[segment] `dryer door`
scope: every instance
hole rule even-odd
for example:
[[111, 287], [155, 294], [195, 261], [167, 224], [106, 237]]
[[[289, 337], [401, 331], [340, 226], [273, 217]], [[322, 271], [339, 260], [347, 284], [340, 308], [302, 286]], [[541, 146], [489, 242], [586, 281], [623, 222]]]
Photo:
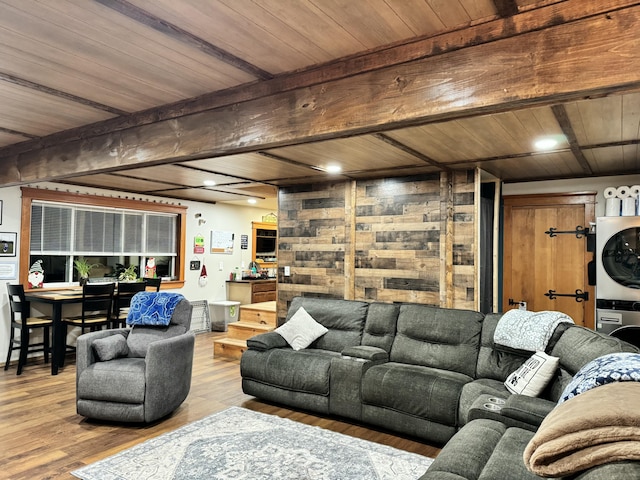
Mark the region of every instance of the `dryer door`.
[[611, 236], [606, 242], [602, 251], [601, 256], [602, 266], [609, 278], [618, 284], [625, 287], [635, 289], [640, 289], [640, 227], [632, 227], [620, 231]]

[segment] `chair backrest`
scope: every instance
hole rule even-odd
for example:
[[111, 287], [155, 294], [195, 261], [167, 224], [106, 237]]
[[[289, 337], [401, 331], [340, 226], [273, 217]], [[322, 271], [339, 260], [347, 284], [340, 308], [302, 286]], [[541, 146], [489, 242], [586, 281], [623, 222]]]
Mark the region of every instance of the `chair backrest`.
[[154, 288], [156, 290], [154, 291], [159, 291], [161, 285], [162, 279], [163, 278], [160, 277], [156, 278], [145, 278], [144, 280], [146, 284], [148, 292], [149, 291], [153, 291]]
[[116, 312], [121, 308], [124, 308], [130, 306], [131, 300], [134, 294], [138, 292], [145, 291], [146, 287], [146, 283], [143, 281], [138, 282], [119, 282], [115, 296], [114, 304], [114, 308]]
[[83, 286], [82, 314], [84, 318], [89, 315], [99, 314], [106, 316], [109, 321], [111, 318], [112, 308], [114, 297], [115, 283], [95, 284], [88, 283]]
[[9, 300], [12, 321], [16, 321], [16, 313], [22, 319], [30, 316], [30, 305], [28, 301], [26, 301], [25, 296], [24, 288], [22, 284], [14, 284], [6, 283]]

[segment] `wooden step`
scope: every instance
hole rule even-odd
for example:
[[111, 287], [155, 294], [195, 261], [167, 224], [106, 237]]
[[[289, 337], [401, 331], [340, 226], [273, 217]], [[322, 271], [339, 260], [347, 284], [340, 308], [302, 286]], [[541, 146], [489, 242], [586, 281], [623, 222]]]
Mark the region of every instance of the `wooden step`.
[[237, 322], [229, 323], [228, 325], [227, 338], [239, 339], [240, 340], [245, 340], [259, 334], [268, 332], [273, 330], [275, 327], [271, 325], [249, 322], [239, 321]]
[[240, 359], [243, 353], [247, 348], [245, 340], [229, 338], [222, 338], [218, 339], [215, 339], [213, 343], [213, 357], [223, 357], [236, 359]]
[[268, 301], [270, 302], [265, 302], [241, 305], [239, 319], [242, 322], [251, 322], [268, 325], [275, 327], [277, 326], [276, 307], [276, 301]]

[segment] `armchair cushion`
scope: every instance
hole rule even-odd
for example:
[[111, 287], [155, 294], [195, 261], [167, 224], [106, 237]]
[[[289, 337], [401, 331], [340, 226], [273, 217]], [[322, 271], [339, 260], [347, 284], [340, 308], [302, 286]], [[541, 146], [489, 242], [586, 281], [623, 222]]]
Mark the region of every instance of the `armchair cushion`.
[[174, 337], [186, 333], [185, 327], [181, 325], [170, 325], [166, 327], [157, 326], [153, 327], [137, 326], [132, 328], [127, 338], [127, 345], [129, 350], [128, 357], [146, 357], [150, 342], [151, 343], [158, 340]]
[[121, 334], [115, 334], [107, 337], [94, 340], [92, 346], [99, 361], [107, 361], [122, 357], [126, 357], [129, 352], [129, 350], [125, 336]]

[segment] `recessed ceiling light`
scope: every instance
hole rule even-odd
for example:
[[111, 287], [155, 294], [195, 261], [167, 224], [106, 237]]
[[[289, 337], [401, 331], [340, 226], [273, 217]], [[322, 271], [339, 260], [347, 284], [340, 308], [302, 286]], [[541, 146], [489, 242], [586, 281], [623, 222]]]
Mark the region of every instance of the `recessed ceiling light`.
[[212, 186], [216, 185], [216, 182], [213, 180], [204, 180], [203, 184], [206, 186]]
[[252, 204], [256, 204], [257, 202], [257, 200], [253, 198], [251, 198], [247, 200], [248, 202], [248, 203]]
[[331, 173], [333, 174], [338, 173], [342, 171], [342, 168], [338, 165], [329, 165], [326, 167], [326, 171], [327, 173]]
[[557, 139], [550, 137], [547, 137], [536, 140], [534, 143], [535, 150], [551, 150], [556, 147], [559, 143]]

